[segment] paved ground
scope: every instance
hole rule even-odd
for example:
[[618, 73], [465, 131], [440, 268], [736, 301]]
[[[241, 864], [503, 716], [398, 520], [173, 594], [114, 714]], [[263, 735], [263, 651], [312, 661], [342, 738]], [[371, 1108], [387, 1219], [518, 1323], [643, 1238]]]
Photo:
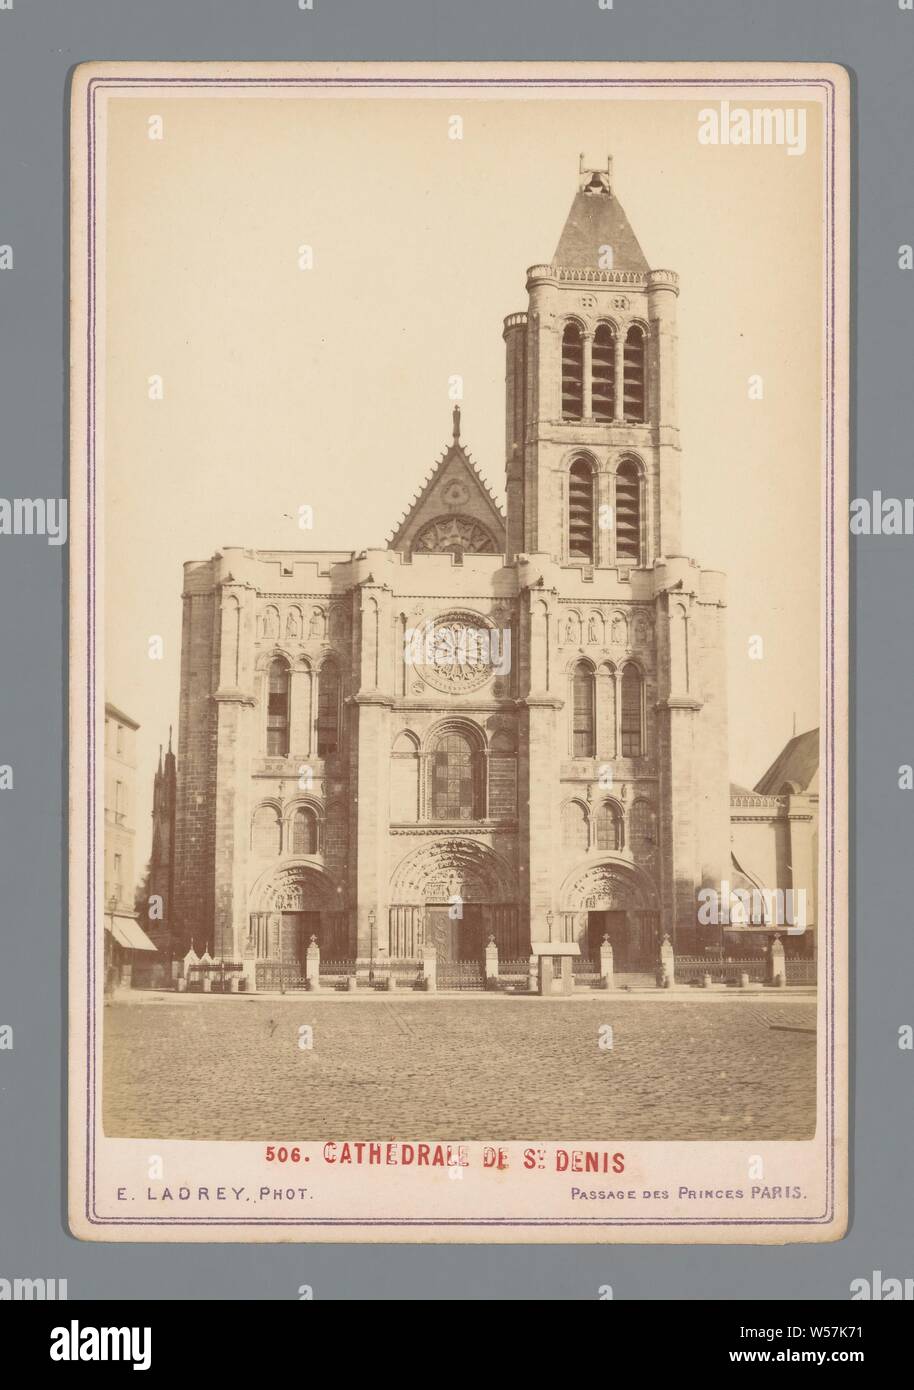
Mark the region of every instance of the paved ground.
[[[177, 998], [144, 994], [105, 1007], [104, 1128], [111, 1137], [258, 1139], [591, 1139], [595, 1140], [802, 1139], [815, 1131], [815, 1002], [646, 1001], [437, 998], [405, 1003], [385, 999], [324, 1001], [303, 994], [294, 998]], [[313, 1047], [299, 1048], [300, 1025], [313, 1028]], [[601, 1029], [612, 1028], [612, 1049], [600, 1047]]]

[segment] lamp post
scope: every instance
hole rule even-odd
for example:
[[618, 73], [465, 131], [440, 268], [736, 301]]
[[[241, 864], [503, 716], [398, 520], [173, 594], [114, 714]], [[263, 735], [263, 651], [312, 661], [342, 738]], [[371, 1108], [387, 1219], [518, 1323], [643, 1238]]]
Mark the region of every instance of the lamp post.
[[376, 945], [376, 913], [373, 907], [369, 911], [368, 916], [368, 920], [370, 935], [370, 959], [369, 982], [373, 984], [374, 978], [374, 964]]
[[115, 920], [115, 914], [118, 904], [118, 895], [114, 892], [109, 898], [107, 903], [110, 919], [110, 944], [109, 960], [110, 966], [114, 969], [116, 960], [115, 955], [116, 940], [114, 932]]
[[548, 931], [548, 938], [551, 943], [553, 940], [553, 931], [554, 913], [550, 908], [546, 914], [546, 919]]

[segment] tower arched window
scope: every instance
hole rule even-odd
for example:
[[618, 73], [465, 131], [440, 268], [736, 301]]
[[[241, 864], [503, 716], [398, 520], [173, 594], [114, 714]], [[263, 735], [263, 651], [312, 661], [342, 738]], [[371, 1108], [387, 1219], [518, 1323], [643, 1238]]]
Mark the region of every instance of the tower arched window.
[[604, 422], [613, 420], [615, 411], [615, 353], [616, 335], [612, 325], [605, 323], [600, 323], [595, 331], [592, 350], [592, 412], [595, 419]]
[[570, 802], [564, 808], [562, 814], [562, 837], [564, 850], [578, 852], [585, 852], [588, 847], [588, 823], [586, 809], [579, 802]]
[[651, 803], [639, 798], [634, 804], [631, 811], [631, 847], [635, 857], [651, 855], [656, 847], [656, 819]]
[[252, 848], [255, 855], [262, 857], [275, 857], [281, 853], [281, 818], [275, 806], [266, 805], [256, 808], [252, 824]]
[[340, 731], [340, 681], [338, 668], [333, 661], [328, 661], [320, 668], [318, 688], [317, 746], [318, 757], [323, 759], [339, 752]]
[[572, 751], [574, 757], [595, 757], [595, 680], [593, 671], [587, 662], [579, 662], [575, 668], [572, 680]]
[[584, 366], [583, 333], [579, 325], [572, 322], [565, 325], [562, 338], [562, 417], [566, 420], [579, 420], [583, 417], [584, 381]]
[[621, 755], [629, 759], [643, 756], [643, 744], [642, 681], [641, 674], [635, 666], [629, 664], [623, 672], [621, 686]]
[[642, 423], [645, 419], [646, 396], [645, 391], [645, 331], [638, 325], [631, 325], [626, 335], [623, 354], [623, 414], [626, 421]]
[[622, 460], [616, 474], [616, 504], [615, 508], [616, 558], [639, 563], [641, 558], [641, 482], [637, 465], [631, 460]]
[[299, 807], [294, 814], [291, 833], [291, 851], [294, 856], [310, 856], [318, 854], [318, 821], [315, 813], [310, 807]]
[[578, 458], [573, 462], [569, 471], [568, 499], [569, 517], [569, 557], [593, 563], [594, 557], [594, 482], [592, 469], [587, 460]]
[[287, 756], [289, 748], [289, 701], [290, 675], [288, 665], [281, 659], [277, 658], [270, 665], [267, 677], [267, 698], [266, 751], [269, 756]]
[[599, 806], [596, 822], [596, 846], [598, 850], [607, 851], [621, 851], [624, 845], [624, 822], [621, 809], [616, 802], [606, 801]]
[[429, 804], [431, 818], [435, 820], [466, 821], [480, 818], [479, 771], [476, 750], [469, 737], [461, 732], [451, 730], [439, 736], [431, 751], [429, 773]]

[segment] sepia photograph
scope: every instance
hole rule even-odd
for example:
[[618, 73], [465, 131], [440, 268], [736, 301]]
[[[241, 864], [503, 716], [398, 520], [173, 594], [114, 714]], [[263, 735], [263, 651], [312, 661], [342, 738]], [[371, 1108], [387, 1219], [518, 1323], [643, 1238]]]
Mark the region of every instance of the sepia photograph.
[[[436, 1239], [822, 1240], [840, 1237], [845, 1217], [846, 875], [846, 536], [830, 522], [846, 503], [846, 74], [828, 65], [108, 65], [85, 67], [74, 89], [72, 642], [74, 837], [71, 843], [71, 1225], [89, 1239], [379, 1239], [413, 1239], [441, 1223]], [[161, 1173], [146, 1168], [152, 1141], [174, 1156]]]

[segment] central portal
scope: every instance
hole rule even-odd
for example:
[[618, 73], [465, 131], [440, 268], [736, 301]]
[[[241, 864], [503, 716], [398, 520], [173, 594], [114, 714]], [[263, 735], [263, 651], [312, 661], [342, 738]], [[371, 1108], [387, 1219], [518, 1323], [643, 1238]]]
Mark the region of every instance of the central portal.
[[465, 903], [461, 905], [441, 904], [430, 904], [426, 905], [425, 942], [435, 947], [439, 964], [482, 959], [483, 950], [481, 906]]
[[301, 976], [305, 974], [306, 952], [313, 934], [320, 945], [321, 932], [321, 913], [312, 911], [284, 911], [281, 915], [282, 940], [281, 945], [281, 958], [284, 963], [296, 965]]
[[609, 939], [613, 952], [614, 969], [623, 970], [634, 962], [630, 960], [630, 938], [626, 911], [616, 910], [592, 910], [588, 912], [587, 935], [588, 954], [592, 962], [599, 962], [601, 945], [606, 935]]

